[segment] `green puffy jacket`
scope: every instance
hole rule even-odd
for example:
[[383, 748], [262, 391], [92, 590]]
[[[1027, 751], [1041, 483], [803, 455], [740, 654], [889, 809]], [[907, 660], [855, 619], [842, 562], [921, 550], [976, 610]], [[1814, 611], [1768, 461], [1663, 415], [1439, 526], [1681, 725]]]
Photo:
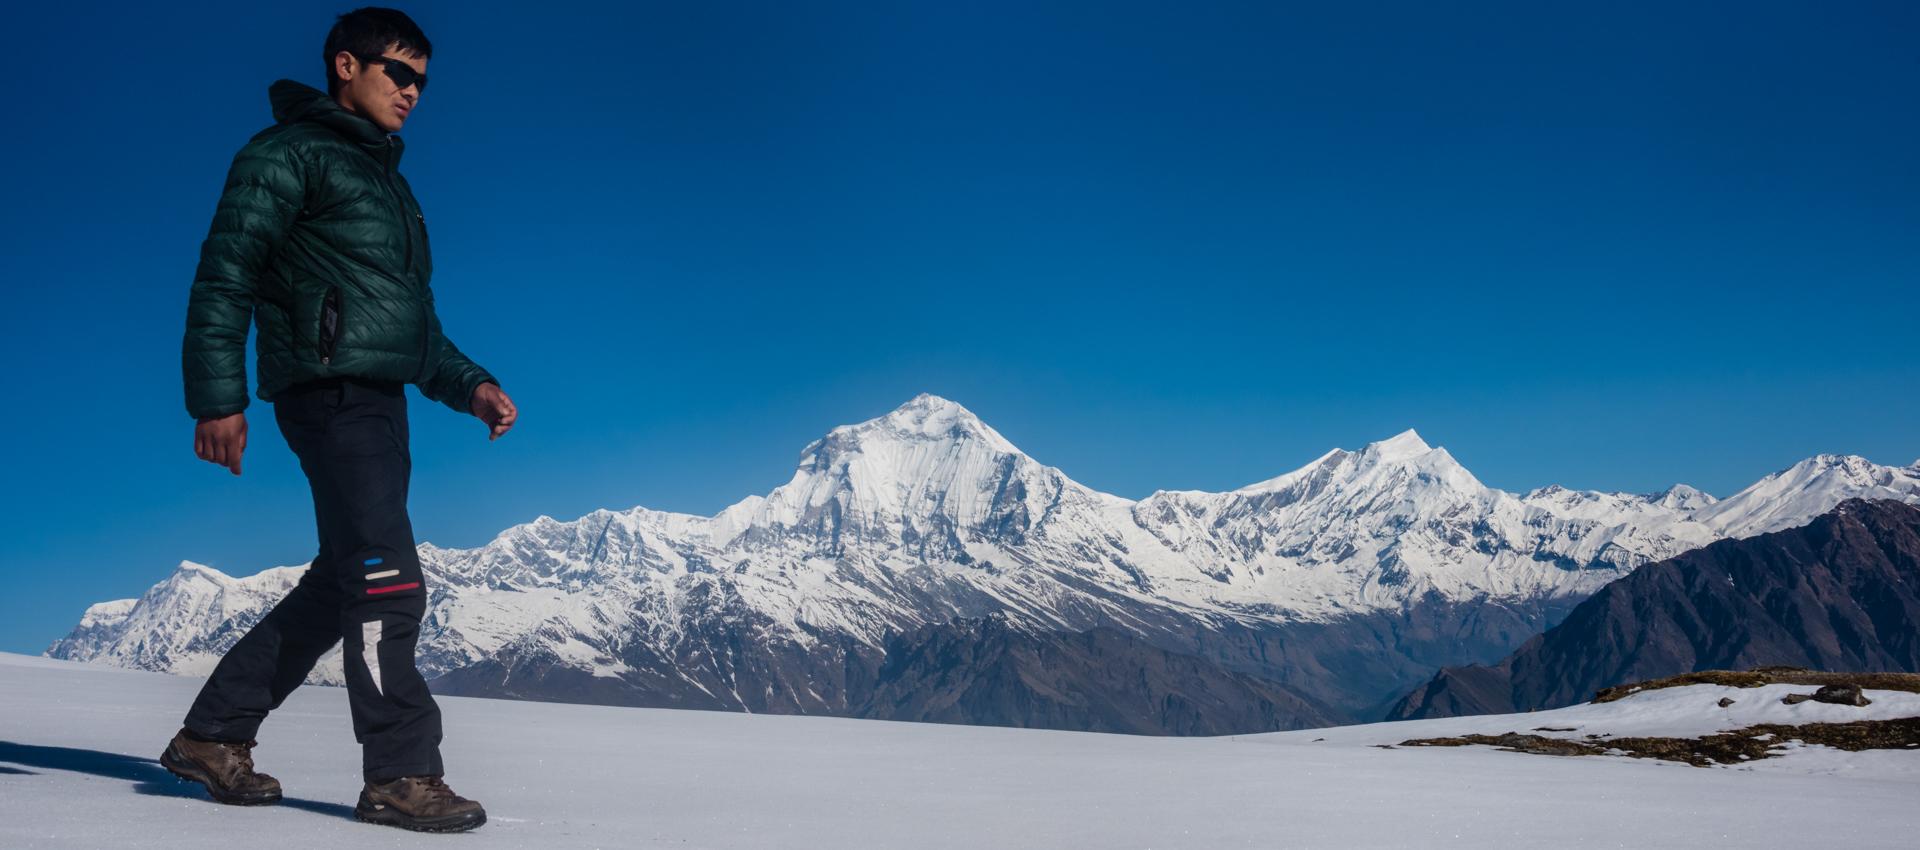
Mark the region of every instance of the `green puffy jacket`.
[[322, 90], [283, 78], [268, 88], [276, 124], [256, 134], [234, 157], [201, 254], [189, 300], [183, 357], [186, 406], [195, 418], [225, 416], [248, 406], [245, 349], [250, 318], [257, 323], [258, 398], [266, 400], [290, 384], [339, 374], [417, 384], [425, 396], [465, 413], [474, 388], [495, 378], [461, 353], [441, 330], [429, 284], [432, 268], [425, 221], [406, 181], [397, 170], [404, 142], [341, 106]]

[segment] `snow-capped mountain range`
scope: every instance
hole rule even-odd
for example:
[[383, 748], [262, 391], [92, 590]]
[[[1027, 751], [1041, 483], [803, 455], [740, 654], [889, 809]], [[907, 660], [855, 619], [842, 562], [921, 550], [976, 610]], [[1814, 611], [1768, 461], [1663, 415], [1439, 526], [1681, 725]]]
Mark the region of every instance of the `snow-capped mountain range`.
[[[1654, 495], [1580, 491], [1553, 486], [1518, 495], [1484, 486], [1446, 451], [1407, 431], [1353, 451], [1334, 449], [1295, 471], [1228, 492], [1161, 491], [1136, 501], [1092, 490], [1031, 458], [958, 403], [924, 393], [884, 416], [835, 429], [805, 448], [790, 482], [706, 517], [649, 510], [599, 510], [568, 522], [542, 516], [471, 550], [419, 545], [432, 593], [421, 653], [424, 672], [466, 692], [579, 700], [853, 714], [895, 639], [961, 617], [995, 616], [1035, 634], [1112, 627], [1168, 651], [1196, 654], [1286, 683], [1347, 714], [1423, 677], [1434, 665], [1496, 659], [1593, 591], [1639, 566], [1721, 539], [1792, 527], [1853, 496], [1920, 502], [1920, 465], [1885, 467], [1854, 456], [1818, 455], [1721, 500], [1681, 484]], [[241, 579], [185, 561], [141, 598], [96, 604], [48, 655], [182, 673], [203, 673], [297, 578], [306, 565], [273, 568]], [[1303, 638], [1350, 622], [1416, 661], [1363, 675], [1342, 669], [1333, 648], [1303, 660], [1299, 646], [1354, 642]], [[1288, 634], [1290, 657], [1278, 660], [1227, 634]], [[322, 661], [316, 680], [339, 681], [338, 656]], [[1402, 623], [1424, 622], [1422, 635], [1402, 636]], [[1337, 687], [1318, 680], [1328, 675], [1353, 680]]]

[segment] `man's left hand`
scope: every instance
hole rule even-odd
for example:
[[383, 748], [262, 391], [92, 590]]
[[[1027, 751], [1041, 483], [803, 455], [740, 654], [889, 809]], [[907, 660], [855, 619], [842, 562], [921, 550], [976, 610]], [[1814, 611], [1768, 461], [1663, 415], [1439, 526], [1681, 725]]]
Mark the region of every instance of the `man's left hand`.
[[478, 385], [471, 396], [469, 406], [472, 413], [490, 427], [489, 441], [503, 435], [511, 428], [517, 417], [517, 410], [510, 399], [498, 385], [489, 381]]

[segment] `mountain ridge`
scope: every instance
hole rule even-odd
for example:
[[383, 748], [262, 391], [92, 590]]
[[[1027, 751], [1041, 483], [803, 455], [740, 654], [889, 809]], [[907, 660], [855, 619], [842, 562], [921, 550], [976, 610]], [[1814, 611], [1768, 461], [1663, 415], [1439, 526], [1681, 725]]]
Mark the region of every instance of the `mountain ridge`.
[[[1137, 501], [1098, 492], [1031, 458], [956, 402], [924, 393], [881, 417], [833, 429], [802, 451], [790, 481], [706, 517], [636, 508], [515, 524], [478, 548], [419, 547], [432, 595], [422, 646], [422, 669], [432, 678], [480, 665], [500, 674], [466, 679], [502, 687], [542, 671], [575, 670], [594, 691], [640, 700], [666, 694], [747, 710], [853, 711], [886, 658], [890, 637], [951, 620], [1000, 615], [1035, 631], [1081, 633], [1107, 626], [1160, 651], [1208, 659], [1222, 669], [1285, 684], [1301, 700], [1342, 718], [1372, 711], [1445, 664], [1496, 660], [1614, 578], [1725, 536], [1720, 528], [1785, 524], [1846, 495], [1884, 492], [1920, 501], [1920, 473], [1843, 456], [1801, 462], [1720, 501], [1682, 485], [1651, 495], [1541, 488], [1523, 496], [1490, 488], [1411, 429], [1353, 451], [1336, 449], [1291, 472], [1228, 492], [1160, 491]], [[190, 673], [211, 662], [284, 578], [277, 573], [229, 580], [217, 595], [237, 607], [216, 619], [193, 593], [173, 598], [161, 584], [135, 604], [101, 608], [48, 654]], [[338, 676], [337, 659], [323, 660], [315, 680]], [[1370, 646], [1379, 658], [1358, 657], [1354, 646]]]

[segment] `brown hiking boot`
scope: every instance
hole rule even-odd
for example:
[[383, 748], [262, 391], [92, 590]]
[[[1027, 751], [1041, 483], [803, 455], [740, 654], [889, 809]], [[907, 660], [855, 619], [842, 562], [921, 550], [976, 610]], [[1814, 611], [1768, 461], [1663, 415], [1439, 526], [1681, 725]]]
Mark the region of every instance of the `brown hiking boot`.
[[258, 742], [251, 740], [237, 743], [200, 741], [189, 737], [184, 729], [176, 734], [160, 757], [159, 763], [180, 779], [201, 783], [216, 802], [237, 805], [256, 805], [278, 802], [282, 797], [280, 783], [272, 776], [254, 771], [251, 750]]
[[485, 823], [485, 811], [478, 802], [458, 796], [437, 776], [412, 776], [381, 783], [366, 783], [355, 809], [355, 818], [361, 821], [429, 832], [455, 832], [473, 829]]

